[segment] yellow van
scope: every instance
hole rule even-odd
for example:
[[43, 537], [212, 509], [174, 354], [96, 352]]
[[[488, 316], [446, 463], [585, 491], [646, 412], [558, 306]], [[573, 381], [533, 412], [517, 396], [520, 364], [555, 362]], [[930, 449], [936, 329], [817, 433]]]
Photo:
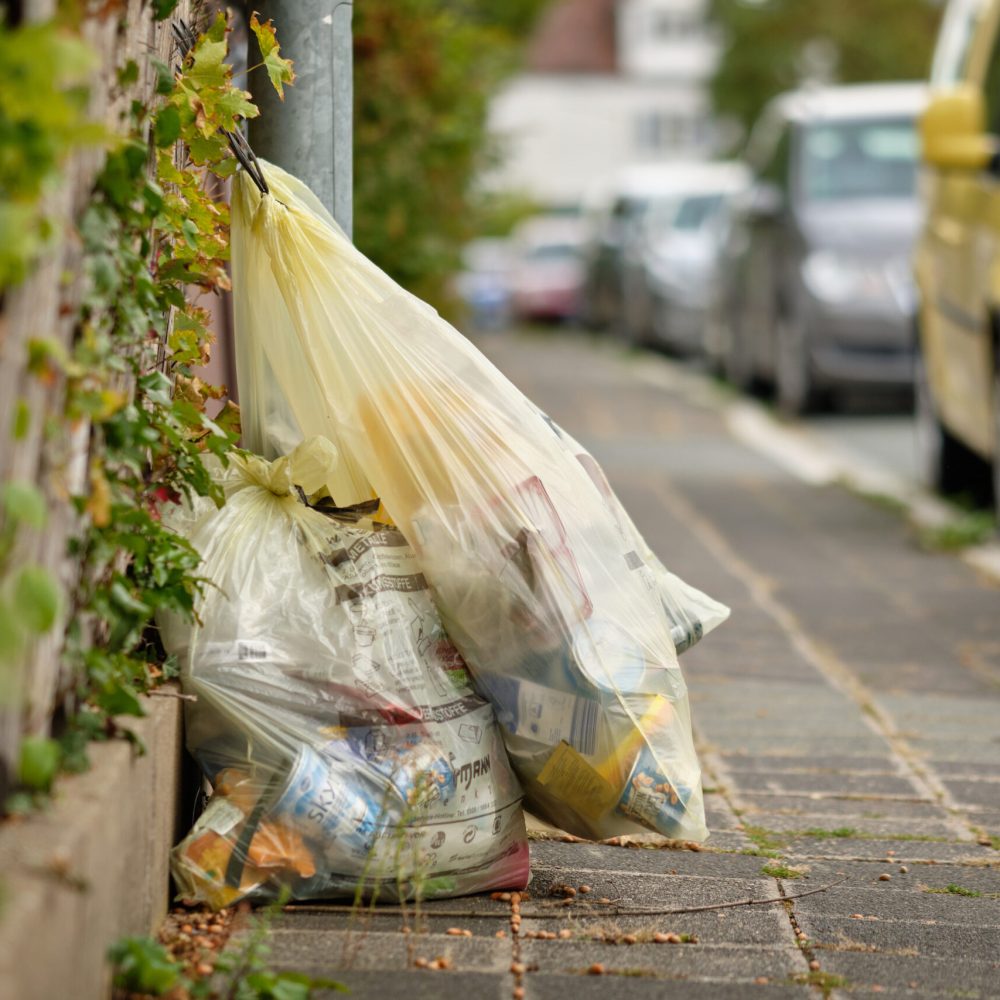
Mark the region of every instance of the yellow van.
[[921, 183], [925, 216], [914, 263], [919, 294], [918, 320], [920, 348], [916, 381], [918, 444], [928, 483], [944, 492], [977, 494], [991, 488], [1000, 513], [1000, 0], [950, 0], [943, 18], [931, 72], [931, 100], [919, 123], [926, 169]]

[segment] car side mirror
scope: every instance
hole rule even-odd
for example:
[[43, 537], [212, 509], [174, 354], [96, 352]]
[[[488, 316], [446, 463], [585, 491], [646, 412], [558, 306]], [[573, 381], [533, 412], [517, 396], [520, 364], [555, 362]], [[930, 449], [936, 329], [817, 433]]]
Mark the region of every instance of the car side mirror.
[[747, 209], [749, 217], [756, 221], [768, 221], [776, 219], [785, 208], [786, 200], [783, 192], [779, 186], [771, 182], [762, 181], [755, 185], [750, 195]]
[[987, 168], [997, 151], [997, 140], [986, 132], [986, 116], [983, 96], [979, 90], [969, 85], [962, 85], [932, 98], [920, 119], [919, 126], [923, 158], [930, 165], [946, 169], [980, 170]]

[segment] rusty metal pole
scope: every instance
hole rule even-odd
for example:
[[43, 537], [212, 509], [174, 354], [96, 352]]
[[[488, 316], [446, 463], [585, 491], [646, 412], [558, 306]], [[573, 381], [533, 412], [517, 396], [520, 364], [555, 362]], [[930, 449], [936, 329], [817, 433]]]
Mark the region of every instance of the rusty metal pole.
[[[262, 114], [249, 123], [249, 141], [257, 155], [293, 173], [311, 188], [348, 234], [352, 232], [353, 143], [352, 0], [258, 0], [254, 5], [263, 20], [273, 18], [283, 55], [295, 60], [296, 84], [286, 89], [283, 103], [273, 91], [262, 68], [255, 69], [249, 76], [249, 87]], [[251, 41], [248, 62], [252, 65], [259, 60], [255, 41]]]

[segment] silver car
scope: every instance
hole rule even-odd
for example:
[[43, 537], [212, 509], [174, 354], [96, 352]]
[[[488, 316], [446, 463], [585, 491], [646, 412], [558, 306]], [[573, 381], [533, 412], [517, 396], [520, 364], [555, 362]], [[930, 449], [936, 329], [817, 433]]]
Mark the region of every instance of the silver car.
[[912, 84], [873, 84], [818, 89], [782, 95], [769, 105], [752, 134], [746, 156], [755, 180], [732, 226], [720, 276], [717, 349], [729, 378], [743, 387], [762, 382], [773, 385], [779, 408], [795, 415], [832, 401], [838, 388], [863, 386], [912, 387], [915, 297], [910, 260], [920, 221], [916, 190], [918, 147], [915, 121], [926, 101], [924, 87]]
[[746, 192], [750, 174], [741, 163], [709, 163], [700, 165], [673, 199], [650, 212], [642, 258], [643, 291], [636, 298], [646, 298], [645, 330], [640, 328], [642, 340], [678, 354], [699, 355], [703, 353], [707, 313], [717, 279], [720, 253], [729, 228], [729, 219], [735, 200]]

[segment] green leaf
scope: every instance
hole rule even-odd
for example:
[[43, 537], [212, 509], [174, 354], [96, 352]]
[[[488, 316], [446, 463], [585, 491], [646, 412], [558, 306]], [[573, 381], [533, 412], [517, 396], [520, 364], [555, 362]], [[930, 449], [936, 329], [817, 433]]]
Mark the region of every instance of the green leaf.
[[160, 21], [164, 20], [170, 16], [178, 5], [179, 0], [153, 0], [152, 7], [155, 20]]
[[[196, 43], [191, 55], [191, 65], [183, 74], [184, 79], [192, 83], [197, 90], [208, 88], [224, 88], [228, 83], [230, 67], [224, 63], [227, 52], [227, 44], [224, 37], [216, 41], [211, 40], [211, 30]], [[224, 17], [220, 14], [224, 27]]]
[[48, 792], [58, 771], [61, 759], [61, 748], [59, 743], [52, 739], [36, 737], [26, 737], [21, 741], [18, 780], [21, 785], [35, 791]]
[[11, 683], [14, 679], [3, 666], [4, 661], [12, 660], [20, 651], [23, 645], [23, 631], [16, 618], [13, 609], [4, 602], [0, 600], [0, 705], [8, 705], [15, 691], [10, 689]]
[[33, 484], [16, 480], [7, 482], [0, 490], [0, 500], [7, 517], [17, 524], [22, 524], [35, 529], [42, 529], [46, 523], [48, 514], [46, 502], [41, 492]]
[[171, 387], [169, 379], [161, 372], [155, 371], [141, 377], [137, 381], [138, 386], [151, 403], [162, 406], [169, 406], [171, 402]]
[[15, 405], [15, 411], [12, 428], [12, 438], [15, 440], [23, 440], [26, 436], [30, 428], [31, 418], [31, 412], [27, 402], [23, 399], [19, 399]]
[[141, 617], [145, 617], [151, 614], [152, 610], [148, 605], [136, 598], [119, 579], [112, 583], [109, 593], [112, 600], [122, 611]]
[[117, 80], [120, 87], [126, 87], [138, 81], [139, 77], [139, 68], [138, 63], [134, 60], [129, 60], [126, 64], [118, 69], [117, 74]]
[[135, 689], [130, 683], [114, 678], [109, 681], [95, 696], [96, 702], [108, 716], [125, 715], [140, 717], [145, 715], [139, 696]]
[[162, 945], [149, 938], [134, 937], [121, 939], [109, 948], [108, 957], [115, 969], [114, 980], [115, 985], [131, 992], [160, 996], [178, 984], [181, 976], [181, 966], [173, 960]]
[[181, 120], [179, 110], [173, 104], [167, 104], [156, 116], [153, 128], [153, 135], [156, 146], [161, 148], [173, 145], [181, 135]]
[[213, 163], [226, 155], [227, 141], [221, 134], [217, 133], [208, 137], [198, 135], [192, 136], [188, 142], [188, 148], [193, 162], [197, 165], [202, 165], [206, 163]]
[[284, 99], [283, 84], [293, 84], [295, 77], [292, 60], [280, 57], [280, 48], [271, 19], [261, 25], [256, 12], [251, 17], [250, 26], [257, 40], [265, 67], [272, 85], [278, 94], [280, 99]]
[[155, 58], [151, 58], [150, 63], [155, 71], [156, 77], [155, 92], [160, 95], [169, 95], [173, 91], [175, 82], [173, 70], [169, 65], [162, 61]]
[[18, 575], [13, 590], [13, 608], [27, 629], [39, 634], [46, 632], [53, 626], [58, 616], [60, 607], [60, 591], [54, 579], [48, 571], [38, 566], [25, 566]]

